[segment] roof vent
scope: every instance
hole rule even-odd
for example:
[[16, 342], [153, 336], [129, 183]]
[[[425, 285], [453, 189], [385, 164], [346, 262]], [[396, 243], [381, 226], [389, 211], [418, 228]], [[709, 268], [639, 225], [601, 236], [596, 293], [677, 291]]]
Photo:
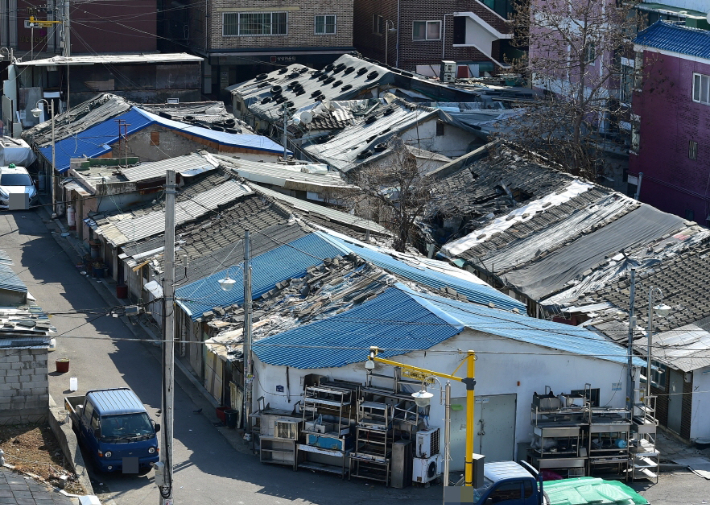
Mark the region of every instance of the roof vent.
[[333, 77], [329, 77], [322, 82], [325, 84], [329, 84], [335, 80], [335, 78]]
[[290, 70], [286, 67], [282, 67], [284, 68], [279, 69], [278, 73], [280, 74], [284, 74]]
[[378, 118], [374, 115], [370, 115], [365, 121], [365, 123], [369, 125], [370, 124], [374, 123], [377, 119]]
[[336, 81], [335, 81], [332, 86], [334, 87], [338, 87], [338, 86], [342, 85], [343, 82], [340, 80]]
[[354, 67], [350, 66], [349, 66], [343, 71], [344, 75], [347, 75], [351, 73], [355, 70]]
[[297, 71], [301, 74], [302, 74], [306, 73], [309, 69], [308, 67], [303, 67]]
[[375, 79], [379, 75], [377, 71], [372, 71], [367, 75], [367, 79], [370, 80]]
[[342, 92], [343, 90], [343, 92], [348, 90], [352, 88], [352, 85], [348, 84], [344, 86], [343, 86], [341, 90]]
[[262, 104], [266, 104], [272, 101], [272, 98], [270, 97], [265, 97], [261, 102]]
[[324, 67], [324, 72], [330, 72], [335, 67], [331, 64], [329, 64]]
[[257, 75], [255, 79], [258, 80], [262, 80], [266, 79], [268, 75], [266, 73], [262, 73], [258, 75]]
[[282, 87], [278, 85], [271, 87], [271, 93], [276, 94], [281, 93], [282, 89]]
[[359, 76], [365, 74], [367, 71], [368, 70], [364, 67], [360, 67], [362, 68], [358, 69], [357, 73]]

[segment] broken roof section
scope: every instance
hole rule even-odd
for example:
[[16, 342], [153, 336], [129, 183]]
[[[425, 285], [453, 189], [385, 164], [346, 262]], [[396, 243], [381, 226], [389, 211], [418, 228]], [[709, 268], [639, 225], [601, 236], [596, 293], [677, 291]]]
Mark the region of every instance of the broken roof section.
[[463, 163], [439, 169], [442, 184], [448, 185], [428, 219], [427, 230], [431, 239], [459, 234], [464, 236], [447, 240], [441, 251], [462, 266], [466, 264], [552, 310], [566, 299], [576, 299], [585, 291], [618, 278], [629, 266], [609, 259], [620, 253], [641, 262], [657, 261], [661, 254], [681, 244], [684, 234], [696, 235], [698, 226], [638, 202], [611, 190], [558, 171], [536, 158], [525, 158], [505, 145], [495, 147], [489, 146], [467, 156]]
[[290, 191], [299, 191], [320, 194], [331, 191], [358, 190], [357, 186], [350, 184], [344, 180], [340, 173], [328, 170], [326, 165], [294, 161], [277, 163], [259, 162], [247, 160], [234, 156], [214, 155], [214, 159], [220, 163], [224, 168], [251, 182], [268, 185]]

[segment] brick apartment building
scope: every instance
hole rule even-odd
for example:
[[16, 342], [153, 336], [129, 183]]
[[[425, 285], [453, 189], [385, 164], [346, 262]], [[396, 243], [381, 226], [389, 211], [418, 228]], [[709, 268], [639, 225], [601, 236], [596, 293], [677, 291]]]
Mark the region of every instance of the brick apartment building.
[[513, 12], [513, 0], [443, 0], [436, 2], [423, 2], [411, 0], [355, 0], [354, 10], [355, 14], [354, 40], [356, 48], [365, 56], [399, 68], [427, 75], [438, 75], [442, 59], [457, 61], [457, 77], [477, 76], [505, 68], [505, 59], [519, 53], [512, 48], [513, 26], [509, 19]]
[[[223, 0], [208, 1], [182, 0], [181, 4], [188, 10], [166, 7], [160, 24], [166, 38], [184, 45], [192, 52], [206, 59], [203, 69], [203, 93], [215, 95], [223, 94], [226, 87], [291, 63], [299, 63], [320, 69], [345, 53], [353, 52], [353, 0], [297, 0], [287, 3], [280, 0], [246, 0], [238, 2]], [[177, 2], [165, 2], [165, 6], [175, 6]]]
[[[71, 54], [78, 54], [157, 52], [157, 0], [126, 0], [119, 2], [71, 2], [70, 7], [71, 33]], [[64, 4], [62, 0], [0, 0], [0, 46], [13, 48], [17, 56], [28, 60], [33, 49], [35, 58], [45, 58], [61, 52], [60, 41], [60, 24], [53, 28], [37, 28], [33, 30], [25, 25], [31, 15], [40, 20], [63, 20]]]

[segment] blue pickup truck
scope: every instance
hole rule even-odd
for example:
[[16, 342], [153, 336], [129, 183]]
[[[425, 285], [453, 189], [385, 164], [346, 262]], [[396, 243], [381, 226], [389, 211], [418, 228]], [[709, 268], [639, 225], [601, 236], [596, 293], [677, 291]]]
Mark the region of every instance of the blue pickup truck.
[[81, 396], [65, 397], [65, 407], [69, 412], [74, 428], [78, 433], [80, 443], [91, 455], [97, 469], [104, 472], [138, 473], [151, 467], [159, 458], [158, 440], [156, 435], [160, 427], [150, 419], [144, 406], [135, 393], [126, 387], [117, 389], [92, 390]]

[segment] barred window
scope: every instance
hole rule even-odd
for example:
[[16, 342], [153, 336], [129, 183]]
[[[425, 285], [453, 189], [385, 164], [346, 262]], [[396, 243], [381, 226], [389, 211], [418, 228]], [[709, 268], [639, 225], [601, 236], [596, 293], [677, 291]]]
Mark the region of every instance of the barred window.
[[315, 17], [315, 34], [321, 35], [322, 34], [336, 34], [336, 15], [319, 15]]
[[258, 12], [256, 13], [224, 13], [223, 18], [223, 36], [243, 36], [266, 35], [287, 35], [287, 12]]

